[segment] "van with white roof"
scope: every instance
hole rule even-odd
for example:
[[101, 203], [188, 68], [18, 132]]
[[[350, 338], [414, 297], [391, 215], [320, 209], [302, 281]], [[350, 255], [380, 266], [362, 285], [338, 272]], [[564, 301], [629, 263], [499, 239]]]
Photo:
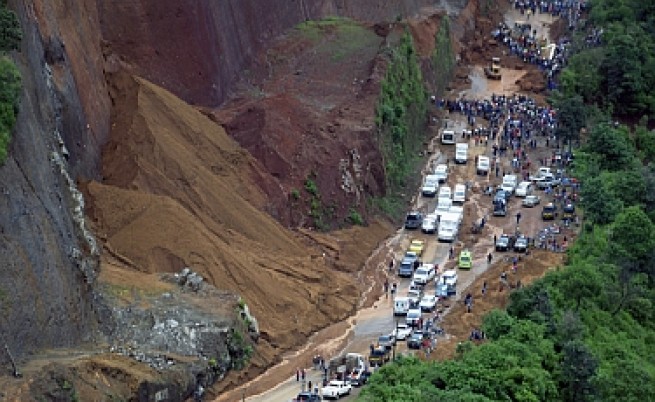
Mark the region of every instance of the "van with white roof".
[[450, 145], [455, 144], [455, 132], [452, 130], [443, 130], [441, 136], [441, 143], [443, 144]]
[[455, 163], [460, 164], [466, 164], [468, 159], [468, 144], [466, 143], [457, 143], [456, 145], [455, 156]]
[[438, 232], [438, 240], [446, 242], [452, 242], [456, 239], [458, 232], [460, 223], [460, 219], [459, 215], [451, 212], [447, 212], [442, 214], [440, 220]]
[[457, 203], [462, 204], [466, 201], [467, 195], [467, 189], [466, 185], [462, 184], [457, 184], [454, 189], [453, 195], [452, 198], [454, 203]]

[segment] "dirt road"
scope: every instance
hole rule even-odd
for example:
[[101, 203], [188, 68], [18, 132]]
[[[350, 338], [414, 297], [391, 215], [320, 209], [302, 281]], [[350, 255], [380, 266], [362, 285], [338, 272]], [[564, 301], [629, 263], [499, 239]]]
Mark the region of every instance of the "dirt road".
[[[465, 206], [465, 215], [457, 241], [451, 244], [438, 242], [436, 236], [423, 234], [419, 231], [401, 230], [385, 244], [398, 262], [412, 238], [417, 238], [427, 241], [422, 261], [436, 263], [442, 270], [455, 267], [455, 259], [449, 259], [449, 248], [454, 247], [456, 256], [463, 247], [473, 251], [474, 261], [473, 268], [468, 271], [459, 270], [458, 292], [445, 307], [444, 314], [455, 313], [443, 323], [449, 334], [439, 339], [438, 343], [445, 345], [466, 335], [472, 325], [479, 325], [479, 317], [464, 317], [463, 306], [458, 302], [476, 280], [482, 278], [490, 280], [493, 276], [491, 269], [507, 263], [510, 253], [504, 254], [495, 253], [493, 238], [503, 233], [513, 233], [517, 225], [515, 215], [520, 211], [522, 216], [520, 226], [522, 233], [535, 234], [542, 225], [539, 208], [528, 209], [521, 207], [519, 198], [511, 197], [507, 217], [491, 217], [491, 198], [481, 190], [489, 185], [497, 185], [501, 179], [492, 174], [485, 176], [476, 176], [474, 159], [477, 155], [490, 154], [492, 143], [478, 143], [469, 139], [469, 162], [464, 165], [449, 164], [450, 172], [447, 185], [452, 188], [459, 183], [470, 183], [472, 188]], [[286, 357], [281, 365], [293, 364], [293, 356], [310, 351], [328, 358], [342, 352], [354, 352], [366, 354], [368, 347], [378, 336], [392, 331], [395, 324], [391, 299], [383, 296], [372, 307], [360, 310], [357, 315], [346, 322], [336, 324], [310, 339], [307, 348]], [[516, 82], [526, 74], [526, 69], [503, 69], [503, 78], [498, 81], [488, 81], [484, 76], [481, 66], [471, 66], [469, 76], [470, 86], [457, 92], [455, 96], [470, 99], [488, 99], [492, 94], [513, 96], [518, 90]], [[290, 401], [301, 390], [322, 382], [323, 376], [319, 370], [307, 367], [305, 382], [293, 375], [267, 392], [257, 395], [248, 395], [248, 384], [241, 388], [221, 397], [216, 401], [226, 401], [241, 397], [248, 401], [259, 402]], [[434, 142], [436, 151], [427, 163], [424, 174], [436, 164], [454, 160], [454, 145], [442, 145]], [[453, 113], [445, 117], [442, 125], [459, 133], [467, 126], [466, 118], [462, 114]], [[545, 262], [533, 271], [527, 270], [526, 280], [542, 275], [550, 263], [556, 264], [559, 256], [545, 254], [539, 258]], [[419, 191], [415, 198], [414, 209], [429, 213], [436, 208], [436, 198], [422, 198]], [[548, 27], [553, 18], [548, 15], [537, 15], [532, 19], [540, 36], [548, 36]], [[488, 222], [481, 234], [472, 235], [469, 230], [473, 222], [478, 222], [484, 216]], [[390, 281], [397, 282], [401, 293], [409, 286], [409, 279], [401, 279], [392, 274]], [[505, 19], [509, 25], [521, 17], [515, 10], [509, 10]], [[496, 302], [500, 308], [505, 299], [487, 298], [488, 309]], [[443, 353], [442, 358], [452, 353], [452, 344], [449, 352], [440, 347], [430, 358], [438, 358], [435, 353]], [[550, 150], [538, 149], [531, 154], [531, 159], [543, 154], [548, 154]], [[415, 353], [407, 350], [403, 342], [399, 342], [397, 353]], [[496, 264], [491, 267], [485, 259], [489, 253], [493, 253]], [[326, 334], [333, 334], [333, 338], [320, 344], [316, 339], [326, 339]], [[378, 270], [385, 271], [387, 266], [381, 263]], [[502, 159], [503, 167], [508, 167], [508, 160]], [[272, 375], [276, 367], [263, 375]], [[457, 142], [466, 141], [458, 137]]]

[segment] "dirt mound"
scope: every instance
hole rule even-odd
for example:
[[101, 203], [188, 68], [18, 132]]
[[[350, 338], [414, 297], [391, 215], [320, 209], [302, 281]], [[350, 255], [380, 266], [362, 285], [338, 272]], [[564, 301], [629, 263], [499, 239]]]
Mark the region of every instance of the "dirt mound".
[[[164, 90], [146, 81], [121, 75], [113, 79], [115, 112], [113, 116], [112, 137], [104, 152], [104, 183], [90, 182], [85, 185], [88, 202], [88, 213], [109, 254], [120, 259], [133, 269], [145, 272], [174, 272], [188, 265], [218, 288], [232, 290], [242, 295], [259, 321], [262, 334], [251, 370], [260, 372], [274, 361], [277, 354], [302, 342], [309, 334], [352, 313], [358, 299], [359, 291], [352, 277], [335, 269], [314, 242], [286, 230], [270, 216], [259, 209], [266, 206], [267, 193], [275, 190], [257, 162], [210, 119]], [[377, 235], [363, 235], [366, 254], [388, 233], [377, 228]], [[331, 259], [342, 259], [340, 243], [335, 239]], [[362, 264], [364, 259], [354, 259], [354, 263]]]
[[[284, 192], [280, 197], [269, 197], [269, 201], [285, 211], [274, 216], [282, 222], [293, 226], [338, 228], [353, 208], [366, 218], [366, 198], [384, 194], [385, 184], [382, 160], [374, 131], [374, 112], [384, 61], [379, 52], [385, 40], [376, 34], [377, 29], [348, 20], [336, 18], [322, 21], [309, 21], [292, 30], [259, 56], [246, 77], [238, 86], [240, 90], [237, 96], [219, 109], [212, 112], [211, 117], [225, 126], [229, 135], [252, 154], [273, 176]], [[311, 194], [304, 190], [307, 179], [316, 184], [316, 194]]]
[[[457, 303], [445, 317], [442, 326], [450, 338], [446, 340], [438, 342], [435, 350], [429, 359], [446, 360], [452, 358], [455, 354], [457, 343], [468, 340], [471, 330], [475, 328], [480, 328], [483, 316], [493, 309], [503, 309], [507, 306], [511, 290], [500, 286], [500, 274], [505, 271], [508, 275], [508, 281], [511, 286], [515, 286], [518, 281], [524, 286], [541, 277], [548, 271], [562, 264], [564, 255], [540, 250], [535, 250], [528, 256], [523, 256], [516, 272], [512, 272], [511, 262], [503, 259], [492, 265], [485, 273], [478, 277], [470, 287], [464, 291], [473, 295], [474, 301], [472, 312], [468, 314], [463, 303]], [[482, 297], [482, 288], [485, 281], [488, 287], [486, 294]]]

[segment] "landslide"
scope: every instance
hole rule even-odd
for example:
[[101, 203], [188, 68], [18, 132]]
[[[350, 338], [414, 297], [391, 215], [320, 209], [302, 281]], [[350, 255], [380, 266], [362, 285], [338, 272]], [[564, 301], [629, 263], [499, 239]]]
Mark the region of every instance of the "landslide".
[[[256, 161], [225, 133], [223, 129], [200, 112], [165, 90], [143, 79], [124, 74], [116, 74], [110, 79], [113, 104], [111, 139], [103, 153], [103, 182], [90, 181], [84, 186], [88, 202], [87, 212], [93, 223], [95, 231], [105, 246], [105, 259], [118, 257], [132, 269], [146, 273], [177, 272], [187, 265], [218, 288], [230, 290], [242, 295], [259, 321], [261, 334], [249, 376], [262, 371], [276, 360], [280, 353], [300, 344], [313, 332], [353, 313], [360, 292], [353, 278], [343, 271], [353, 271], [363, 263], [363, 257], [350, 260], [341, 255], [339, 241], [324, 242], [320, 249], [312, 239], [287, 230], [262, 210], [270, 192], [278, 191]], [[375, 235], [362, 236], [361, 250], [371, 250], [387, 232], [378, 228]], [[338, 271], [330, 262], [341, 259]]]

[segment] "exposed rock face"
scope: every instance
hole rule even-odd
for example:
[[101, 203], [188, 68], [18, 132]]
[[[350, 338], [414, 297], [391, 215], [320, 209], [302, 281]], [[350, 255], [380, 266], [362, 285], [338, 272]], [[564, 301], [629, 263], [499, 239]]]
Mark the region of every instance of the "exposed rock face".
[[[6, 343], [17, 359], [36, 348], [72, 346], [88, 338], [94, 323], [92, 287], [98, 265], [98, 250], [94, 237], [85, 229], [83, 200], [75, 187], [74, 174], [91, 175], [95, 172], [99, 157], [93, 148], [99, 138], [86, 129], [86, 121], [103, 114], [96, 112], [109, 104], [107, 99], [91, 100], [94, 90], [103, 86], [102, 76], [90, 77], [96, 69], [81, 66], [90, 60], [84, 58], [71, 60], [70, 54], [80, 43], [72, 40], [64, 52], [64, 33], [58, 29], [75, 29], [56, 17], [65, 8], [72, 13], [87, 12], [79, 2], [26, 3], [10, 2], [19, 12], [24, 34], [23, 46], [16, 59], [21, 71], [24, 87], [18, 119], [6, 164], [0, 168], [0, 188], [2, 192], [0, 222], [0, 260], [2, 264], [3, 279], [0, 286], [0, 341]], [[87, 93], [74, 77], [74, 69], [90, 82]], [[108, 130], [107, 121], [100, 118], [93, 123], [102, 126], [105, 134]], [[7, 362], [7, 356], [4, 352], [0, 354], [0, 362]], [[84, 50], [93, 54], [93, 48]]]
[[341, 16], [369, 22], [390, 21], [414, 15], [424, 7], [441, 8], [456, 13], [464, 6], [466, 0], [331, 0], [245, 0], [203, 1], [187, 0], [177, 1], [143, 0], [124, 2], [100, 0], [98, 4], [103, 37], [108, 42], [110, 51], [134, 66], [138, 74], [171, 91], [191, 104], [215, 106], [225, 100], [235, 79], [242, 75], [242, 70], [269, 41], [300, 22], [330, 16]]

